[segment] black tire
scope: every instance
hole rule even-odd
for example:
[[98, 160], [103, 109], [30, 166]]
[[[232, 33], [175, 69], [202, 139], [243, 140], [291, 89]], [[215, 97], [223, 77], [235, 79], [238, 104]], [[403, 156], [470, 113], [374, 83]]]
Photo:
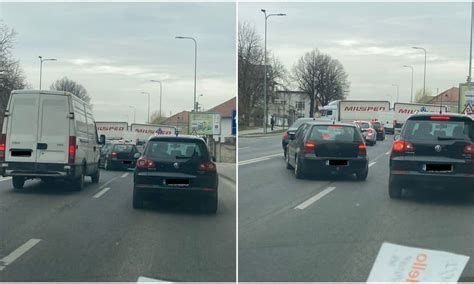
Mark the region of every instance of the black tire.
[[76, 178], [72, 180], [72, 189], [75, 191], [80, 191], [84, 189], [84, 182], [85, 176], [83, 171], [80, 176], [81, 177]]
[[12, 179], [12, 184], [15, 190], [16, 189], [20, 189], [24, 187], [25, 179], [24, 177], [17, 176], [13, 176]]
[[363, 172], [357, 173], [356, 172], [356, 177], [358, 181], [365, 181], [367, 179], [368, 173], [369, 171], [367, 167]]
[[297, 155], [295, 162], [294, 172], [295, 174], [296, 179], [302, 179], [304, 178], [304, 174], [302, 166], [300, 164], [298, 156]]
[[205, 213], [210, 214], [216, 214], [218, 206], [218, 200], [217, 191], [216, 193], [209, 197], [207, 197], [203, 203], [204, 207], [202, 209]]
[[91, 179], [92, 183], [97, 184], [99, 182], [100, 178], [100, 170], [98, 167], [97, 170], [91, 177]]
[[391, 177], [393, 176], [390, 176], [389, 181], [389, 194], [390, 198], [396, 199], [400, 199], [402, 196], [402, 186]]
[[287, 155], [286, 158], [286, 169], [293, 169], [293, 168], [289, 162], [289, 155]]
[[133, 191], [133, 208], [136, 209], [143, 209], [144, 207], [144, 203], [142, 195], [135, 189]]

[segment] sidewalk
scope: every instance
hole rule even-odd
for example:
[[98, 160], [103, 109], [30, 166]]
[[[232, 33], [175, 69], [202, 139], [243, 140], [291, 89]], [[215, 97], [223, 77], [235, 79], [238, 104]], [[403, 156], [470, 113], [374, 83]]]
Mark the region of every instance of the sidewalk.
[[264, 132], [264, 131], [263, 127], [250, 129], [244, 130], [238, 130], [238, 136], [257, 137], [272, 135], [277, 135], [281, 133], [288, 128], [286, 127], [284, 128], [280, 126], [275, 126], [273, 131], [272, 132], [271, 127], [267, 127], [267, 134], [262, 133]]
[[216, 163], [219, 176], [230, 181], [231, 182], [235, 183], [236, 181], [236, 164], [234, 163]]

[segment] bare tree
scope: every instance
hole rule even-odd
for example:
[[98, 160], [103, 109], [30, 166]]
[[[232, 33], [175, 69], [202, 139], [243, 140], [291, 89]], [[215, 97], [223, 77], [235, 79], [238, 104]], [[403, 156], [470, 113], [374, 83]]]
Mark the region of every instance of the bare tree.
[[333, 59], [328, 55], [320, 53], [316, 48], [301, 57], [293, 68], [293, 78], [296, 82], [299, 89], [307, 94], [310, 99], [310, 116], [313, 117], [315, 110], [318, 111], [318, 105], [325, 105], [334, 100], [343, 99], [348, 95], [350, 85], [348, 81], [348, 76], [341, 63], [337, 60]]
[[[264, 51], [262, 47], [262, 39], [256, 32], [255, 27], [247, 23], [239, 23], [238, 42], [238, 88], [239, 110], [239, 124], [244, 125], [248, 125], [253, 117], [254, 121], [258, 116], [263, 123], [263, 103], [264, 99], [263, 95], [264, 63]], [[267, 93], [269, 102], [272, 95], [272, 91], [279, 85], [284, 83], [286, 78], [287, 73], [283, 64], [274, 56], [269, 56], [270, 52], [267, 51], [268, 60], [267, 61]]]
[[86, 102], [90, 102], [91, 99], [88, 94], [86, 89], [80, 84], [76, 83], [75, 81], [71, 80], [66, 77], [64, 77], [60, 79], [55, 81], [50, 87], [51, 90], [66, 91], [71, 93], [78, 97]]

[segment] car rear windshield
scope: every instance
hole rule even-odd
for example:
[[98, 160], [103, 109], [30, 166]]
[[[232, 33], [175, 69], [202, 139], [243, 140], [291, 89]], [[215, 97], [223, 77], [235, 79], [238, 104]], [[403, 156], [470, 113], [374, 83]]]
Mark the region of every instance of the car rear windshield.
[[381, 127], [381, 123], [379, 122], [374, 122], [373, 125], [375, 129], [380, 129]]
[[128, 153], [132, 152], [133, 148], [133, 145], [114, 145], [113, 151], [118, 152]]
[[359, 126], [363, 129], [365, 129], [370, 128], [370, 127], [369, 123], [365, 122], [359, 122]]
[[332, 125], [317, 125], [313, 127], [309, 139], [313, 141], [324, 141], [347, 142], [353, 142], [362, 143], [362, 139], [359, 133], [356, 128], [352, 126]]
[[173, 161], [179, 159], [194, 159], [205, 160], [209, 159], [207, 150], [206, 146], [204, 142], [198, 141], [190, 141], [168, 140], [153, 140], [148, 142], [145, 151], [145, 156], [150, 159], [154, 160]]
[[467, 140], [474, 141], [474, 127], [472, 121], [448, 120], [445, 121], [441, 120], [413, 119], [414, 120], [409, 120], [405, 123], [405, 127], [402, 135], [404, 139], [423, 140], [428, 141], [451, 140]]

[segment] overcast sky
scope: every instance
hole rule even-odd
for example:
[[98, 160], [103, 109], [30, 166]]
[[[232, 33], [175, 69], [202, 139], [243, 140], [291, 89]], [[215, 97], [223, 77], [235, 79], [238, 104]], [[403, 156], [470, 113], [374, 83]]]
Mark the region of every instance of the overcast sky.
[[195, 37], [198, 42], [198, 61], [197, 94], [204, 94], [199, 99], [205, 109], [210, 108], [236, 95], [235, 61], [236, 11], [234, 3], [4, 3], [0, 2], [0, 19], [18, 33], [13, 53], [20, 62], [28, 81], [35, 89], [39, 88], [39, 54], [46, 58], [57, 58], [58, 62], [47, 62], [43, 64], [43, 89], [48, 88], [54, 80], [66, 76], [85, 86], [92, 98], [96, 120], [133, 120], [133, 110], [127, 106], [135, 106], [137, 110], [137, 123], [146, 121], [147, 105], [147, 96], [139, 93], [150, 92], [152, 96], [151, 112], [159, 110], [159, 84], [147, 82], [152, 79], [163, 81], [163, 115], [193, 108], [194, 64], [194, 45], [192, 41], [174, 39], [178, 35]]
[[411, 70], [401, 65], [414, 65], [414, 90], [423, 89], [423, 72], [424, 54], [422, 50], [413, 50], [411, 46], [420, 46], [428, 49], [426, 86], [435, 93], [437, 88], [441, 91], [466, 81], [468, 71], [470, 18], [471, 3], [258, 3], [238, 3], [239, 21], [253, 23], [263, 39], [264, 31], [264, 17], [260, 9], [264, 8], [269, 13], [286, 13], [287, 17], [269, 17], [268, 22], [268, 35], [267, 48], [273, 51], [286, 66], [289, 72], [304, 53], [316, 48], [341, 62], [348, 74], [351, 85], [349, 99], [396, 99], [396, 88], [391, 84], [400, 84], [400, 101], [409, 101], [411, 82]]

